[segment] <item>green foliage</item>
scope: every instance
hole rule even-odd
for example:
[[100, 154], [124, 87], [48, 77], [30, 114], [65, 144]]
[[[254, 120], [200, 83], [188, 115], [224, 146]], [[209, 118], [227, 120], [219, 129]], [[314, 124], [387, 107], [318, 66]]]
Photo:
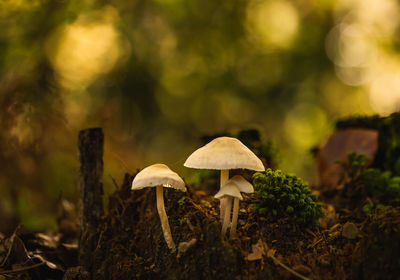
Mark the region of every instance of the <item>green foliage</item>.
[[183, 217], [179, 219], [179, 225], [182, 226], [186, 223], [186, 219], [187, 218]]
[[178, 201], [178, 205], [180, 206], [183, 206], [185, 204], [186, 196], [181, 197]]
[[360, 176], [360, 180], [365, 186], [367, 193], [372, 196], [379, 198], [383, 202], [388, 202], [392, 201], [396, 202], [400, 202], [400, 177], [396, 176], [391, 178], [391, 171], [383, 171], [373, 168], [371, 168], [364, 171], [364, 173]]
[[277, 218], [286, 218], [300, 225], [315, 227], [319, 225], [318, 218], [323, 217], [322, 205], [316, 201], [317, 199], [316, 195], [312, 193], [307, 184], [297, 177], [289, 174], [283, 174], [280, 170], [274, 171], [267, 169], [265, 173], [255, 173], [253, 177], [253, 183], [255, 187], [255, 192], [258, 202], [255, 206], [256, 211], [262, 215], [270, 213]]
[[[369, 158], [362, 154], [357, 154], [353, 152], [348, 155], [348, 163], [340, 163], [344, 167], [346, 180], [346, 188], [354, 188], [355, 185], [360, 185], [367, 196], [375, 198], [378, 204], [381, 203], [400, 202], [400, 177], [396, 176], [392, 177], [392, 172], [388, 171], [383, 171], [376, 168], [366, 168], [366, 165], [369, 160]], [[363, 212], [370, 212], [365, 205], [367, 211]]]
[[344, 173], [344, 177], [342, 181], [346, 180], [352, 181], [357, 180], [360, 176], [365, 170], [367, 164], [370, 160], [367, 156], [363, 154], [359, 154], [354, 152], [350, 152], [348, 155], [348, 159], [346, 162], [338, 161], [336, 162], [341, 165], [345, 171]]
[[362, 208], [362, 211], [367, 214], [369, 214], [371, 215], [379, 213], [381, 211], [383, 211], [389, 207], [379, 203], [376, 204], [372, 203], [367, 203], [369, 204], [365, 204]]

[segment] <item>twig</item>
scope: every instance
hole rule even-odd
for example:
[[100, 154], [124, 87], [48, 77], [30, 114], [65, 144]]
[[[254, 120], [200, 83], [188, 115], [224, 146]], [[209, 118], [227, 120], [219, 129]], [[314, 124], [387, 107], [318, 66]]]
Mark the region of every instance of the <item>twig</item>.
[[99, 238], [97, 242], [97, 245], [95, 249], [96, 250], [100, 247], [100, 243], [102, 239], [103, 235], [106, 230], [107, 229], [103, 229], [100, 233]]
[[119, 191], [119, 187], [114, 177], [112, 177], [109, 173], [109, 176], [111, 179], [117, 191], [118, 189]]
[[4, 260], [0, 265], [0, 267], [4, 266], [4, 265], [8, 259], [10, 255], [12, 248], [14, 244], [14, 240], [16, 235], [16, 231], [15, 231], [12, 236], [11, 236], [9, 240], [11, 241], [11, 244], [9, 248], [6, 256]]
[[307, 280], [311, 280], [311, 279], [302, 275], [284, 264], [271, 254], [268, 254], [267, 248], [265, 246], [264, 242], [262, 242], [263, 246], [265, 251], [267, 251], [267, 257], [271, 258], [272, 260], [285, 269], [294, 275], [300, 278], [300, 279]]
[[2, 275], [16, 273], [29, 270], [34, 268], [39, 267], [45, 264], [45, 262], [41, 262], [43, 263], [39, 263], [32, 265], [28, 266], [14, 269], [12, 270], [0, 271], [0, 275]]
[[311, 235], [316, 238], [317, 236], [315, 233], [310, 230], [311, 229], [306, 228], [305, 231]]
[[316, 241], [307, 248], [312, 248], [316, 246], [318, 244], [324, 240], [325, 239], [321, 238], [320, 239]]

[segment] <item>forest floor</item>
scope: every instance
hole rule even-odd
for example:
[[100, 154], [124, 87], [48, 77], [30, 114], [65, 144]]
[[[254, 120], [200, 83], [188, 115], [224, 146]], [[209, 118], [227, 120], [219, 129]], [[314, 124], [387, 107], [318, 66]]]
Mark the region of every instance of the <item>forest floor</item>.
[[[324, 212], [316, 228], [295, 224], [289, 216], [279, 218], [268, 212], [261, 215], [256, 209], [257, 199], [256, 194], [244, 195], [244, 200], [240, 202], [237, 237], [232, 239], [221, 235], [221, 225], [219, 215], [219, 201], [213, 198], [217, 191], [218, 179], [214, 177], [205, 177], [195, 185], [188, 185], [186, 193], [164, 187], [164, 201], [173, 238], [177, 246], [177, 250], [170, 250], [165, 242], [156, 205], [156, 195], [153, 187], [131, 192], [131, 186], [134, 175], [125, 174], [124, 182], [108, 198], [108, 209], [95, 226], [85, 231], [79, 242], [81, 226], [78, 222], [77, 206], [62, 199], [57, 217], [58, 231], [51, 233], [32, 233], [19, 226], [11, 236], [0, 235], [0, 280], [17, 279], [62, 279], [66, 280], [139, 279], [369, 279], [400, 279], [400, 158], [399, 132], [400, 126], [400, 114], [382, 118], [378, 116], [345, 120], [337, 124], [339, 132], [331, 137], [333, 146], [319, 151], [319, 166], [328, 166], [320, 159], [324, 152], [331, 164], [320, 174], [320, 178], [330, 180], [339, 174], [332, 158], [344, 160], [352, 148], [361, 149], [372, 161], [368, 163], [355, 160], [353, 167], [341, 165], [342, 171], [347, 172], [345, 179], [328, 187], [316, 186], [311, 189], [317, 193]], [[257, 131], [250, 130], [239, 133], [238, 138], [274, 169], [274, 147], [269, 142], [263, 143]], [[249, 181], [252, 174], [242, 173]], [[91, 249], [82, 255], [82, 248]]]
[[77, 227], [67, 226], [72, 214], [65, 212], [74, 210], [71, 205], [64, 206], [64, 214], [59, 220], [60, 231], [51, 235], [29, 233], [20, 228], [10, 237], [0, 239], [0, 279], [273, 279], [399, 279], [400, 209], [390, 207], [375, 216], [365, 214], [347, 198], [333, 200], [322, 192], [320, 196], [326, 216], [320, 219], [320, 227], [313, 229], [295, 226], [286, 219], [274, 219], [269, 215], [261, 216], [254, 210], [254, 195], [248, 195], [240, 204], [237, 238], [231, 240], [220, 236], [219, 205], [209, 192], [188, 187], [188, 192], [184, 193], [170, 189], [164, 191], [166, 209], [173, 237], [178, 249], [174, 252], [169, 250], [164, 240], [156, 207], [155, 190], [151, 188], [133, 192], [129, 190], [133, 176], [126, 175], [125, 183], [109, 197], [109, 208], [96, 232], [88, 242], [94, 242], [95, 251], [86, 258], [86, 267], [91, 267], [90, 272], [78, 266]]

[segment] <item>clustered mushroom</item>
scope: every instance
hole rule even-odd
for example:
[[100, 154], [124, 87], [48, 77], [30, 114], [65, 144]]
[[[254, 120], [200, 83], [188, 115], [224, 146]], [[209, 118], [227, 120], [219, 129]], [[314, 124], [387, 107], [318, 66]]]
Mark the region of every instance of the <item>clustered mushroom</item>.
[[[220, 179], [220, 188], [229, 180], [229, 170], [234, 169], [247, 169], [257, 171], [265, 171], [265, 168], [261, 160], [248, 148], [238, 139], [230, 137], [220, 137], [213, 140], [204, 146], [195, 151], [189, 156], [184, 164], [184, 166], [192, 168], [221, 170]], [[220, 205], [220, 216], [222, 220], [224, 216], [224, 209], [225, 199], [222, 199]]]
[[254, 189], [252, 185], [240, 175], [235, 175], [224, 184], [220, 190], [214, 197], [218, 199], [227, 198], [227, 202], [225, 206], [224, 213], [223, 224], [221, 232], [222, 237], [225, 237], [226, 231], [230, 221], [230, 213], [232, 206], [232, 198], [234, 204], [231, 224], [230, 237], [232, 239], [236, 237], [236, 230], [238, 217], [239, 207], [239, 200], [244, 200], [240, 192], [247, 193], [253, 193]]
[[[254, 192], [253, 186], [240, 175], [236, 175], [229, 179], [229, 169], [247, 169], [257, 171], [265, 171], [264, 165], [260, 159], [238, 139], [230, 137], [220, 137], [213, 140], [190, 155], [183, 165], [191, 168], [220, 170], [220, 189], [214, 198], [220, 199], [220, 216], [222, 224], [221, 234], [224, 239], [227, 229], [231, 222], [230, 235], [231, 239], [236, 237], [236, 231], [239, 208], [239, 200], [243, 199], [241, 193], [250, 193]], [[147, 187], [156, 187], [156, 192], [157, 208], [160, 218], [163, 235], [169, 249], [175, 251], [176, 247], [172, 235], [164, 205], [163, 192], [163, 187], [174, 188], [186, 192], [186, 187], [184, 181], [180, 178], [178, 174], [169, 169], [165, 164], [154, 164], [145, 168], [136, 175], [132, 183], [132, 190], [138, 190]], [[231, 221], [232, 199], [233, 201], [233, 212]]]

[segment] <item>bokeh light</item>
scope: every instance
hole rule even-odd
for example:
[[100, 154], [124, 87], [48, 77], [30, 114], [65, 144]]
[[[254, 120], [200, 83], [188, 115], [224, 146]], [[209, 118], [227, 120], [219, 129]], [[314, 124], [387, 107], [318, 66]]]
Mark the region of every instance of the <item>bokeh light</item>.
[[60, 77], [60, 84], [66, 88], [85, 88], [100, 75], [109, 72], [123, 54], [124, 50], [119, 40], [119, 35], [115, 26], [118, 20], [118, 13], [114, 8], [107, 6], [100, 11], [96, 11], [91, 13], [82, 15], [73, 23], [60, 27], [50, 38], [47, 44], [47, 51], [49, 58]]
[[[369, 95], [371, 106], [376, 112], [383, 114], [387, 114], [398, 111], [398, 90], [397, 81], [395, 77], [398, 73], [400, 66], [398, 55], [393, 47], [396, 43], [400, 20], [400, 6], [398, 2], [391, 0], [386, 0], [380, 1], [374, 0], [362, 1], [357, 0], [353, 1], [338, 1], [335, 11], [335, 16], [337, 25], [331, 29], [326, 39], [326, 51], [328, 56], [335, 63], [335, 70], [338, 78], [344, 83], [351, 86], [362, 86], [366, 96]], [[384, 87], [383, 83], [388, 83]]]
[[115, 189], [113, 180], [120, 184], [124, 174], [157, 162], [164, 162], [190, 181], [195, 171], [183, 167], [184, 158], [201, 145], [200, 136], [258, 127], [265, 139], [272, 139], [282, 151], [282, 170], [295, 173], [311, 181], [315, 178], [314, 161], [309, 151], [330, 133], [336, 118], [354, 114], [387, 114], [399, 110], [400, 90], [400, 3], [395, 0], [326, 0], [320, 1], [264, 0], [222, 1], [192, 0], [116, 1], [107, 4], [101, 1], [18, 1], [0, 1], [0, 124], [0, 160], [7, 163], [0, 172], [0, 195], [6, 202], [0, 202], [0, 214], [15, 212], [17, 221], [33, 217], [30, 227], [54, 227], [55, 223], [48, 214], [55, 211], [58, 197], [77, 200], [79, 176], [76, 140], [80, 130], [89, 127], [102, 127], [106, 135], [104, 155], [104, 186], [106, 195]]
[[400, 110], [400, 72], [397, 74], [389, 74], [378, 77], [372, 82], [370, 89], [370, 97], [371, 103], [374, 109], [381, 114], [386, 115]]
[[274, 0], [272, 1], [254, 1], [250, 3], [247, 13], [248, 31], [252, 39], [268, 47], [288, 48], [294, 40], [298, 30], [299, 22], [299, 16], [297, 10], [289, 1], [281, 0]]

